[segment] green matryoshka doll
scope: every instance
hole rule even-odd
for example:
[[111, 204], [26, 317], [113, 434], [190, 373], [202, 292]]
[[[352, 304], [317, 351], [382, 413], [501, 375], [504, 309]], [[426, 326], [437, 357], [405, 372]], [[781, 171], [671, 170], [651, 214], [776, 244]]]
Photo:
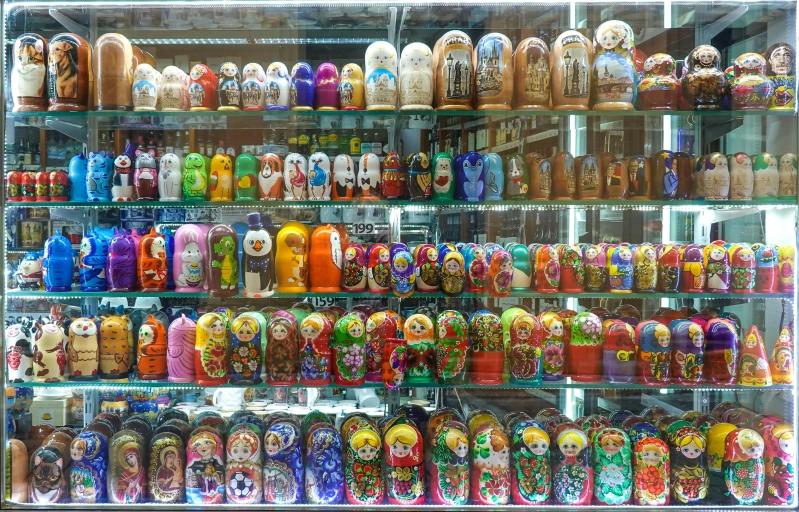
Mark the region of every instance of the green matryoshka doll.
[[436, 368], [436, 377], [441, 384], [464, 384], [468, 381], [466, 377], [467, 363], [467, 354], [469, 350], [468, 323], [461, 313], [451, 310], [447, 310], [438, 315], [436, 322], [436, 341], [435, 346]]
[[405, 374], [405, 380], [410, 384], [429, 384], [434, 382], [436, 369], [436, 358], [435, 331], [432, 320], [424, 314], [418, 313], [410, 316], [406, 319], [403, 327], [404, 331], [404, 337], [407, 343], [408, 361]]
[[550, 437], [539, 422], [532, 420], [521, 420], [514, 424], [512, 431], [512, 441], [511, 489], [514, 504], [521, 505], [538, 505], [547, 503], [550, 497], [552, 486], [552, 481], [550, 461]]
[[190, 153], [185, 158], [184, 163], [183, 182], [182, 186], [183, 190], [183, 196], [185, 201], [205, 201], [208, 187], [208, 178], [209, 160], [205, 157], [197, 153]]
[[365, 380], [366, 365], [365, 356], [365, 326], [356, 313], [351, 313], [341, 317], [335, 324], [332, 348], [335, 354], [335, 363], [333, 367], [333, 383], [342, 386], [358, 386], [363, 384]]
[[532, 283], [532, 278], [534, 273], [528, 247], [523, 244], [511, 244], [508, 250], [511, 255], [514, 269], [511, 284], [511, 291], [529, 291]]
[[454, 182], [454, 166], [453, 159], [450, 153], [446, 152], [439, 152], [433, 158], [432, 186], [433, 190], [433, 201], [442, 202], [449, 202], [453, 201], [455, 185]]
[[593, 455], [594, 479], [594, 498], [602, 505], [619, 505], [627, 503], [631, 496], [633, 483], [631, 450], [629, 438], [623, 430], [615, 428], [606, 428], [597, 434], [594, 439]]
[[255, 201], [259, 199], [258, 178], [258, 169], [259, 165], [256, 159], [253, 155], [246, 153], [242, 153], [235, 159], [234, 188], [234, 197], [236, 201]]

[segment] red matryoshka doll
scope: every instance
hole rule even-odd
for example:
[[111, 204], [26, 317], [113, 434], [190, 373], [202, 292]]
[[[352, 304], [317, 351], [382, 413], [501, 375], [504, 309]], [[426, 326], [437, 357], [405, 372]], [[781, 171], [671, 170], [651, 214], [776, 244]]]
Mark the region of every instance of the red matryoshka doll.
[[738, 354], [739, 347], [738, 338], [734, 325], [726, 319], [713, 318], [709, 321], [705, 330], [706, 339], [705, 344], [705, 381], [711, 385], [734, 385], [737, 374]]
[[[658, 278], [658, 270], [656, 248], [649, 244], [645, 243], [644, 244], [633, 246], [633, 259], [634, 263], [633, 272], [633, 283], [635, 291], [645, 293], [653, 293], [656, 289]], [[678, 263], [678, 259], [674, 259], [675, 263]]]
[[438, 262], [438, 252], [433, 244], [423, 244], [416, 247], [414, 252], [416, 264], [416, 287], [419, 292], [438, 292], [439, 288], [440, 272], [440, 268]]
[[580, 382], [599, 382], [602, 375], [603, 345], [604, 345], [603, 328], [600, 318], [595, 314], [588, 312], [582, 312], [573, 318], [571, 328], [571, 336], [568, 347], [569, 373], [573, 380]]
[[594, 501], [602, 505], [620, 505], [625, 504], [630, 500], [633, 485], [632, 458], [630, 440], [625, 432], [616, 428], [605, 428], [594, 436], [593, 445], [594, 490]]
[[544, 329], [538, 318], [531, 314], [525, 312], [513, 319], [510, 325], [510, 382], [525, 385], [541, 385], [541, 375], [542, 342], [544, 338]]
[[485, 283], [489, 265], [486, 250], [482, 245], [476, 244], [467, 244], [461, 251], [463, 255], [464, 262], [467, 273], [466, 286], [466, 291], [473, 293], [485, 293]]
[[638, 343], [638, 349], [636, 358], [638, 369], [638, 379], [640, 383], [653, 386], [661, 386], [669, 383], [669, 378], [671, 359], [671, 334], [667, 326], [654, 320], [648, 320], [638, 324], [634, 333]]
[[[311, 237], [309, 274], [311, 287], [310, 291], [315, 293], [322, 292], [341, 292], [340, 284], [342, 280], [342, 250], [340, 234], [332, 224], [318, 226], [314, 231]], [[365, 276], [363, 282], [365, 283]]]
[[556, 293], [559, 291], [560, 277], [560, 259], [559, 252], [556, 246], [552, 245], [542, 245], [536, 252], [536, 291], [543, 293]]
[[394, 338], [387, 338], [383, 347], [382, 362], [382, 373], [381, 377], [384, 385], [387, 389], [394, 390], [399, 389], [404, 380], [404, 375], [407, 365], [407, 346], [404, 339]]
[[365, 380], [368, 382], [381, 382], [382, 377], [383, 355], [385, 345], [388, 338], [395, 338], [397, 335], [397, 323], [394, 317], [384, 311], [371, 314], [365, 323], [365, 331], [366, 367]]
[[470, 379], [473, 384], [482, 385], [500, 385], [504, 381], [502, 376], [504, 365], [505, 350], [502, 335], [502, 326], [500, 318], [495, 314], [484, 310], [480, 310], [472, 314], [469, 323], [469, 333], [472, 351], [471, 356], [472, 361]]
[[573, 244], [572, 245], [564, 244], [559, 246], [559, 256], [561, 269], [560, 286], [560, 291], [570, 293], [579, 293], [583, 291], [585, 271], [583, 259], [583, 254], [580, 246]]
[[439, 249], [439, 258], [441, 262], [440, 287], [441, 291], [446, 295], [451, 296], [455, 296], [459, 295], [463, 292], [466, 281], [467, 281], [464, 258], [460, 252], [453, 250], [443, 253]]
[[334, 325], [334, 338], [331, 346], [335, 355], [335, 363], [333, 369], [333, 383], [341, 386], [356, 386], [364, 384], [366, 371], [365, 356], [364, 325], [356, 313], [350, 313], [340, 318]]
[[21, 172], [11, 170], [6, 173], [6, 202], [20, 202], [22, 199], [21, 181], [23, 173]]
[[668, 439], [670, 448], [670, 470], [671, 498], [678, 504], [694, 504], [701, 503], [707, 497], [709, 484], [705, 452], [707, 443], [706, 436], [693, 426], [685, 426], [677, 429]]
[[700, 384], [703, 378], [704, 362], [704, 333], [700, 325], [688, 320], [673, 320], [669, 326], [671, 333], [671, 361], [670, 370], [672, 383], [681, 385], [690, 386]]
[[665, 441], [655, 437], [645, 437], [634, 443], [633, 486], [632, 503], [636, 505], [651, 506], [661, 506], [668, 505], [670, 500], [670, 472], [669, 449]]
[[552, 484], [552, 479], [550, 463], [550, 438], [539, 422], [529, 419], [522, 419], [509, 422], [508, 429], [512, 429], [512, 451], [511, 490], [513, 503], [519, 505], [538, 505], [547, 503], [550, 497]]
[[756, 269], [755, 255], [749, 244], [742, 243], [734, 245], [731, 249], [732, 263], [732, 277], [730, 287], [732, 293], [740, 293], [749, 294], [754, 292]]
[[594, 483], [593, 471], [590, 464], [590, 449], [586, 434], [574, 423], [568, 422], [560, 425], [550, 434], [550, 438], [555, 440], [555, 445], [552, 449], [552, 498], [554, 504], [577, 506], [589, 505], [592, 499]]
[[600, 245], [591, 245], [584, 248], [583, 261], [585, 276], [584, 289], [587, 291], [605, 291], [607, 284], [607, 270], [605, 249]]
[[427, 452], [431, 456], [427, 467], [429, 471], [429, 488], [431, 503], [438, 505], [467, 505], [470, 493], [469, 441], [467, 427], [459, 420], [454, 418], [442, 422], [440, 426], [431, 431], [428, 423], [428, 436], [430, 445]]
[[368, 254], [368, 266], [367, 273], [368, 289], [370, 293], [377, 294], [385, 294], [389, 292], [391, 274], [390, 263], [390, 254], [387, 246], [383, 244], [374, 244], [370, 246]]
[[69, 201], [70, 189], [71, 185], [68, 176], [68, 174], [64, 171], [55, 170], [49, 173], [49, 187], [48, 192], [50, 197], [50, 201], [59, 202]]
[[166, 379], [168, 375], [167, 366], [167, 346], [166, 333], [163, 324], [155, 319], [153, 315], [149, 315], [146, 321], [142, 323], [138, 335], [137, 362], [140, 380], [157, 380]]
[[752, 325], [744, 338], [740, 348], [740, 356], [738, 372], [738, 384], [744, 386], [760, 387], [772, 385], [772, 378], [762, 338], [756, 325]]
[[267, 341], [264, 356], [266, 383], [273, 386], [289, 386], [297, 383], [299, 366], [299, 346], [297, 336], [297, 319], [290, 312], [280, 310], [270, 316], [267, 332]]
[[763, 496], [765, 485], [765, 470], [763, 457], [764, 449], [764, 440], [756, 431], [746, 428], [737, 428], [728, 434], [726, 438], [724, 456], [722, 465], [726, 487], [725, 495], [728, 503], [735, 505], [754, 505], [759, 503]]
[[226, 446], [226, 463], [225, 470], [226, 492], [228, 503], [242, 505], [260, 503], [263, 498], [263, 452], [261, 444], [260, 428], [256, 431], [248, 424], [239, 424], [228, 435]]
[[423, 456], [423, 440], [419, 431], [410, 420], [408, 423], [395, 424], [384, 433], [383, 450], [385, 458], [386, 490], [389, 505], [421, 505], [425, 503], [425, 470]]
[[436, 342], [435, 346], [436, 368], [436, 378], [440, 384], [466, 384], [467, 354], [469, 349], [468, 324], [462, 314], [456, 311], [448, 310], [438, 315], [436, 322]]
[[493, 297], [500, 298], [510, 295], [512, 281], [514, 270], [512, 257], [509, 252], [503, 249], [499, 249], [494, 251], [491, 255], [487, 278], [488, 290]]
[[164, 236], [156, 233], [154, 226], [148, 234], [142, 237], [139, 243], [138, 260], [138, 280], [141, 291], [146, 292], [162, 292], [166, 290], [168, 266], [167, 268], [166, 243]]
[[196, 383], [201, 386], [215, 386], [224, 385], [227, 381], [227, 358], [229, 343], [229, 320], [225, 314], [217, 312], [203, 314], [198, 320], [196, 326], [195, 363]]
[[770, 245], [757, 243], [752, 245], [752, 249], [755, 254], [755, 293], [776, 293], [778, 288], [777, 265], [778, 252], [776, 247]]
[[636, 357], [636, 341], [635, 332], [632, 326], [620, 320], [610, 319], [603, 322], [603, 327], [605, 343], [603, 350], [603, 358], [602, 362], [605, 380], [612, 383], [633, 383], [635, 380], [637, 364]]
[[545, 312], [540, 315], [541, 324], [544, 330], [544, 337], [542, 342], [543, 348], [542, 377], [543, 381], [553, 381], [562, 380], [565, 367], [565, 355], [564, 336], [565, 332], [563, 319], [557, 313], [551, 312]]
[[435, 331], [431, 319], [426, 315], [418, 313], [412, 315], [405, 320], [404, 327], [404, 339], [406, 340], [409, 360], [406, 370], [406, 381], [410, 384], [428, 384], [434, 381], [435, 373]]
[[188, 93], [191, 111], [213, 111], [217, 110], [217, 87], [219, 80], [215, 73], [206, 64], [195, 64], [190, 71], [190, 79]]
[[701, 246], [694, 244], [690, 244], [680, 248], [680, 256], [682, 272], [680, 280], [680, 291], [684, 293], [701, 293], [705, 290], [706, 275], [703, 252]]
[[21, 181], [21, 191], [22, 195], [21, 200], [23, 202], [36, 202], [36, 173], [32, 172], [22, 172]]
[[793, 427], [788, 423], [777, 423], [764, 427], [761, 431], [765, 446], [764, 452], [765, 474], [766, 475], [764, 504], [771, 505], [796, 505], [796, 492], [793, 486], [793, 479], [795, 475], [795, 466], [797, 445]]
[[366, 291], [367, 283], [367, 273], [366, 254], [362, 245], [358, 244], [349, 244], [344, 253], [344, 265], [342, 277], [343, 284], [342, 289], [347, 292], [360, 293]]
[[704, 247], [703, 256], [707, 279], [707, 292], [711, 293], [724, 294], [728, 293], [730, 285], [730, 274], [729, 255], [723, 241], [716, 241]]
[[[657, 260], [657, 290], [666, 293], [675, 293], [679, 291], [681, 278], [680, 267], [680, 247], [673, 244], [667, 244], [659, 248]], [[690, 276], [685, 277], [690, 279]]]
[[346, 444], [344, 454], [345, 495], [348, 502], [353, 505], [370, 505], [382, 503], [384, 491], [382, 472], [383, 446], [377, 427], [368, 422], [365, 425], [349, 435], [345, 434], [342, 426], [342, 440]]
[[[510, 493], [510, 442], [500, 423], [496, 421], [487, 421], [476, 428], [472, 436], [471, 491], [472, 503], [479, 505], [505, 505], [509, 503]], [[493, 485], [485, 485], [489, 481]]]
[[36, 193], [35, 202], [50, 202], [49, 191], [50, 182], [49, 179], [49, 173], [45, 171], [40, 171], [35, 174], [36, 189]]
[[794, 381], [794, 365], [793, 338], [789, 329], [784, 326], [780, 332], [771, 355], [770, 364], [770, 370], [775, 384], [783, 384], [792, 385]]
[[330, 339], [332, 334], [333, 324], [326, 316], [320, 313], [311, 313], [302, 320], [299, 326], [300, 330], [300, 338], [299, 355], [301, 363], [299, 368], [300, 376], [300, 384], [308, 386], [322, 386], [330, 383], [331, 369], [330, 365], [331, 357]]

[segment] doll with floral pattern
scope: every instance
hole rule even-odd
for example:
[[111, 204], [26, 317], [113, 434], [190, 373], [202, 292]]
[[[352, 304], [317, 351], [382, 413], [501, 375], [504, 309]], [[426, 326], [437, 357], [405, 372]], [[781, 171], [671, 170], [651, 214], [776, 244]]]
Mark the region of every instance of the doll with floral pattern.
[[634, 448], [634, 483], [633, 503], [637, 505], [652, 506], [661, 506], [669, 504], [669, 450], [667, 444], [661, 439], [654, 437], [647, 437], [636, 441]]

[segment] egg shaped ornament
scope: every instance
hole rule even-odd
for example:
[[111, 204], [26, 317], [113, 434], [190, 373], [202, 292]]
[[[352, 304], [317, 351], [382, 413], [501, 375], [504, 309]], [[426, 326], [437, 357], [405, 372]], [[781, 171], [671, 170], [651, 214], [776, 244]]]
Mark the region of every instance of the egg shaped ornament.
[[339, 77], [338, 68], [331, 62], [324, 62], [317, 67], [315, 78], [314, 106], [318, 110], [339, 110], [339, 97], [338, 93]]
[[636, 88], [636, 79], [637, 75], [634, 62], [634, 33], [629, 25], [619, 20], [611, 20], [602, 24], [596, 29], [594, 37], [594, 54], [592, 75], [593, 83], [593, 109], [598, 110], [633, 110], [633, 101]]
[[455, 167], [455, 189], [454, 198], [458, 200], [472, 202], [482, 202], [485, 197], [485, 178], [484, 165], [480, 154], [476, 152], [471, 152], [459, 155], [454, 159]]
[[314, 106], [315, 90], [315, 79], [313, 69], [310, 65], [304, 62], [299, 62], [293, 66], [291, 71], [290, 88], [290, 104], [291, 110], [313, 110]]
[[334, 353], [333, 378], [333, 383], [342, 386], [361, 386], [365, 381], [366, 364], [365, 357], [365, 328], [363, 323], [356, 314], [347, 314], [340, 318], [334, 325], [331, 347]]
[[574, 30], [568, 30], [561, 33], [555, 41], [550, 54], [551, 85], [552, 105], [555, 110], [588, 110], [592, 79], [591, 65], [594, 59], [594, 46], [588, 38]]
[[779, 180], [780, 182], [779, 160], [777, 156], [773, 154], [764, 152], [757, 155], [753, 155], [754, 183], [752, 196], [754, 200], [769, 200], [777, 198], [779, 193]]
[[398, 73], [398, 62], [396, 50], [393, 45], [385, 41], [377, 41], [367, 48], [365, 56], [365, 97], [367, 110], [396, 110], [399, 90]]
[[359, 163], [356, 184], [356, 189], [360, 188], [358, 194], [361, 201], [373, 201], [380, 200], [381, 180], [380, 163], [380, 159], [376, 154], [370, 153], [366, 153], [361, 156]]
[[704, 381], [713, 385], [731, 385], [735, 383], [738, 371], [738, 355], [740, 348], [738, 337], [734, 326], [727, 320], [716, 318], [707, 323], [705, 330], [704, 361]]
[[463, 32], [456, 30], [445, 33], [437, 42], [434, 49], [434, 63], [435, 105], [438, 110], [470, 110], [474, 108], [474, 80], [473, 47], [470, 37]]
[[173, 201], [178, 202], [182, 200], [182, 188], [183, 182], [182, 163], [179, 157], [173, 153], [167, 153], [161, 157], [160, 162], [158, 176], [158, 191], [159, 201]]
[[350, 63], [343, 66], [338, 87], [339, 103], [342, 110], [362, 110], [364, 103], [364, 76], [363, 71], [359, 65], [354, 63]]
[[204, 64], [197, 64], [192, 67], [189, 75], [190, 79], [188, 93], [191, 111], [202, 111], [217, 110], [218, 100], [217, 91], [219, 80], [210, 68]]
[[763, 456], [765, 445], [764, 441], [760, 434], [753, 430], [746, 428], [736, 428], [726, 436], [724, 454], [722, 465], [727, 492], [724, 493], [727, 503], [735, 505], [753, 505], [759, 503], [763, 496], [765, 489], [765, 469]]
[[682, 89], [683, 97], [691, 109], [698, 110], [720, 110], [721, 102], [726, 95], [728, 78], [720, 68], [721, 56], [717, 49], [709, 45], [699, 45], [689, 54], [685, 64], [687, 70], [682, 78]]
[[796, 55], [794, 49], [790, 44], [783, 42], [772, 44], [765, 52], [766, 68], [766, 75], [775, 89], [768, 103], [768, 110], [794, 110], [796, 98]]
[[637, 86], [638, 100], [644, 110], [677, 110], [679, 106], [680, 84], [675, 75], [676, 63], [670, 55], [663, 53], [657, 53], [650, 56], [644, 61], [643, 70], [643, 76]]
[[541, 322], [533, 314], [523, 313], [515, 318], [510, 324], [510, 376], [511, 382], [526, 385], [536, 385], [541, 383], [543, 347], [542, 343], [544, 338], [545, 332]]
[[[391, 152], [384, 157], [381, 174], [381, 192], [384, 199], [405, 199], [408, 195], [408, 172], [397, 152]], [[413, 157], [410, 154], [408, 158]]]
[[509, 38], [500, 33], [488, 33], [478, 41], [473, 53], [473, 67], [475, 71], [475, 82], [476, 102], [478, 110], [510, 110], [512, 105], [514, 84], [513, 50]]
[[779, 178], [778, 197], [781, 199], [794, 199], [797, 195], [797, 155], [793, 153], [787, 153], [779, 156]]
[[209, 295], [213, 297], [231, 297], [237, 295], [239, 291], [239, 238], [235, 230], [229, 225], [219, 224], [214, 226], [208, 231], [206, 241], [206, 250], [207, 258], [206, 263], [207, 287]]
[[96, 110], [132, 110], [131, 88], [133, 81], [133, 73], [135, 69], [132, 44], [125, 36], [115, 33], [108, 33], [100, 36], [95, 40], [92, 64], [92, 74], [94, 78], [94, 84], [91, 103], [95, 106]]
[[[70, 33], [61, 33], [52, 37], [48, 43], [46, 54], [41, 57], [47, 57], [47, 81], [49, 96], [49, 111], [87, 111], [90, 90], [94, 80], [91, 69], [92, 61], [92, 46], [85, 40], [76, 34]], [[23, 67], [20, 71], [20, 83], [31, 89], [37, 84], [41, 62], [35, 58], [31, 61], [22, 63]], [[22, 45], [26, 50], [22, 55], [29, 56], [35, 55], [36, 42], [33, 47]], [[19, 53], [14, 53], [14, 69], [18, 65]]]
[[137, 66], [133, 74], [132, 97], [134, 111], [155, 111], [160, 93], [161, 78], [161, 74], [148, 64], [142, 63]]
[[550, 106], [551, 79], [550, 74], [550, 54], [548, 45], [542, 39], [531, 37], [521, 41], [517, 46], [513, 58], [515, 101], [515, 109], [520, 110], [548, 110]]
[[241, 109], [241, 77], [237, 65], [231, 62], [225, 62], [219, 68], [217, 88], [218, 102], [218, 111], [236, 111]]
[[429, 159], [426, 153], [419, 152], [409, 154], [406, 158], [405, 162], [408, 174], [407, 178], [408, 182], [408, 196], [411, 201], [428, 201], [432, 199], [432, 176]]
[[205, 201], [208, 187], [208, 170], [210, 163], [206, 158], [198, 153], [191, 153], [185, 157], [183, 167], [183, 181], [182, 185], [184, 201]]
[[306, 200], [308, 197], [307, 185], [308, 167], [308, 162], [306, 158], [298, 153], [291, 153], [286, 156], [283, 171], [284, 201], [295, 201]]
[[327, 155], [321, 152], [316, 152], [311, 155], [308, 162], [308, 175], [307, 196], [310, 201], [329, 201], [331, 193], [331, 176], [330, 161]]
[[[27, 33], [19, 36], [14, 42], [12, 53], [13, 61], [10, 74], [11, 95], [13, 100], [13, 112], [31, 112], [46, 111], [48, 104], [48, 40], [38, 34]], [[74, 78], [75, 88], [78, 79], [76, 74]]]
[[401, 110], [427, 110], [432, 109], [435, 87], [433, 68], [433, 52], [426, 44], [418, 42], [414, 42], [404, 47], [400, 59], [400, 88], [399, 93]]
[[267, 68], [265, 75], [264, 87], [265, 99], [265, 107], [267, 111], [276, 110], [288, 110], [290, 103], [290, 77], [287, 67], [281, 62], [273, 62]]
[[736, 58], [734, 64], [734, 77], [730, 83], [730, 98], [733, 110], [766, 110], [774, 92], [774, 84], [766, 75], [766, 60], [762, 54], [756, 53], [744, 53]]
[[340, 284], [342, 280], [342, 249], [340, 235], [336, 228], [328, 224], [317, 227], [311, 236], [310, 263], [309, 267], [310, 275], [311, 292], [315, 293], [324, 292], [341, 292]]
[[451, 154], [447, 152], [439, 152], [433, 157], [432, 168], [432, 182], [433, 200], [439, 202], [448, 202], [453, 200], [455, 190], [454, 169], [454, 163]]
[[247, 215], [248, 227], [243, 239], [243, 253], [241, 259], [244, 286], [243, 293], [245, 297], [261, 298], [270, 296], [274, 293], [275, 275], [273, 244], [269, 231], [263, 226], [260, 214], [256, 212]]
[[[262, 66], [257, 63], [249, 63], [242, 69], [242, 81], [241, 85], [242, 95], [242, 106], [243, 110], [263, 110], [266, 103], [268, 94], [266, 86], [266, 75]], [[288, 72], [286, 69], [284, 77], [286, 82], [285, 98], [288, 99]]]

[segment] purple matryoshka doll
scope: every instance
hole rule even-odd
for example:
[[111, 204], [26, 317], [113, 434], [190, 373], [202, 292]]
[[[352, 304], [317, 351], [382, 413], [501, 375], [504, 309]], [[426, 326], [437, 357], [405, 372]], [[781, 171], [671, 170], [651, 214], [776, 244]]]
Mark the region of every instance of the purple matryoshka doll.
[[382, 382], [382, 360], [386, 339], [397, 337], [397, 323], [393, 316], [384, 311], [380, 311], [370, 315], [365, 324], [365, 347], [366, 367], [365, 380], [368, 382]]
[[350, 313], [340, 318], [334, 325], [334, 338], [331, 347], [334, 353], [335, 363], [333, 367], [333, 383], [342, 386], [355, 386], [362, 385], [365, 380], [366, 365], [365, 358], [364, 324], [356, 313]]
[[709, 482], [706, 459], [707, 438], [699, 430], [692, 426], [678, 427], [669, 437], [670, 455], [670, 472], [671, 498], [678, 504], [694, 504], [702, 502], [707, 497]]
[[167, 339], [168, 343], [168, 355], [167, 362], [169, 378], [169, 382], [181, 382], [186, 383], [195, 381], [195, 356], [194, 352], [196, 343], [196, 323], [191, 319], [182, 314], [180, 318], [176, 318], [169, 326]]
[[201, 292], [204, 288], [206, 280], [205, 270], [206, 266], [206, 246], [205, 242], [207, 231], [207, 227], [190, 224], [180, 226], [175, 233], [175, 249], [172, 270], [173, 278], [176, 286], [175, 291], [185, 293]]
[[416, 287], [419, 292], [438, 292], [439, 286], [440, 274], [438, 260], [438, 252], [433, 244], [423, 244], [416, 247], [415, 251], [416, 261], [415, 269], [416, 275]]
[[304, 494], [302, 436], [300, 428], [294, 421], [285, 420], [273, 423], [269, 426], [264, 434], [264, 455], [262, 479], [264, 502], [268, 504], [297, 504], [302, 503]]
[[390, 247], [391, 267], [391, 288], [395, 295], [399, 297], [407, 297], [413, 294], [416, 278], [413, 259], [406, 245], [402, 243], [395, 243]]
[[475, 152], [471, 152], [455, 156], [455, 192], [454, 196], [455, 200], [474, 202], [483, 202], [485, 194], [485, 174], [483, 171], [483, 162], [479, 153]]
[[589, 245], [584, 250], [584, 256], [583, 260], [585, 273], [585, 280], [584, 289], [587, 291], [605, 291], [607, 283], [607, 273], [606, 256], [604, 248], [599, 245]]
[[610, 319], [603, 322], [605, 344], [603, 348], [603, 368], [605, 380], [612, 383], [634, 383], [636, 374], [636, 342], [635, 332], [632, 326], [620, 320]]
[[[267, 318], [262, 312], [242, 312], [231, 322], [230, 346], [229, 361], [230, 359], [229, 383], [236, 385], [252, 385], [261, 383], [261, 372], [263, 357], [262, 349], [267, 345]], [[288, 353], [278, 355], [282, 359], [281, 364], [296, 367], [297, 353], [296, 340], [293, 345], [289, 343]], [[295, 357], [292, 362], [292, 353]]]
[[234, 504], [249, 504], [260, 503], [262, 499], [262, 467], [263, 453], [261, 447], [260, 426], [257, 432], [249, 424], [240, 424], [228, 434], [226, 445], [226, 458], [225, 475], [227, 502]]
[[338, 92], [339, 78], [338, 68], [332, 62], [324, 62], [318, 66], [315, 78], [315, 99], [314, 103], [317, 110], [339, 110], [339, 96]]
[[684, 293], [699, 293], [703, 292], [705, 288], [706, 274], [703, 257], [702, 248], [698, 245], [692, 243], [681, 248], [680, 260], [682, 265], [682, 269], [680, 281], [680, 291]]
[[304, 459], [305, 463], [305, 502], [309, 504], [323, 505], [336, 504], [340, 502], [344, 496], [344, 471], [342, 465], [342, 441], [340, 435], [333, 427], [323, 423], [312, 429], [306, 434]]
[[544, 329], [538, 318], [527, 312], [521, 314], [512, 320], [510, 326], [510, 382], [527, 385], [541, 385], [541, 376], [542, 343], [544, 336]]
[[687, 386], [700, 384], [703, 380], [705, 336], [700, 324], [687, 320], [673, 320], [669, 326], [671, 333], [671, 362], [670, 367], [672, 383]]
[[134, 241], [125, 230], [120, 231], [114, 227], [114, 234], [109, 243], [106, 265], [106, 272], [108, 280], [108, 291], [113, 292], [130, 292], [136, 290], [136, 249]]
[[315, 82], [313, 70], [311, 66], [304, 62], [299, 62], [292, 67], [290, 86], [290, 102], [291, 110], [313, 110], [314, 106], [315, 88]]
[[268, 324], [266, 347], [264, 351], [264, 364], [266, 372], [266, 383], [273, 386], [288, 386], [296, 383], [298, 379], [299, 367], [299, 345], [297, 335], [298, 326], [296, 317], [289, 312], [280, 310], [271, 314]]
[[709, 321], [705, 329], [705, 381], [712, 385], [734, 385], [737, 374], [738, 354], [739, 349], [738, 338], [734, 325], [726, 319], [715, 318]]
[[468, 323], [460, 312], [449, 310], [438, 315], [436, 322], [436, 342], [435, 347], [436, 369], [436, 377], [441, 384], [461, 384], [466, 383], [466, 371], [467, 355], [469, 348]]
[[669, 378], [671, 359], [671, 333], [668, 327], [659, 322], [652, 320], [640, 322], [636, 327], [635, 334], [638, 344], [638, 348], [636, 357], [638, 369], [638, 379], [640, 383], [653, 386], [662, 386], [669, 383]]
[[344, 291], [349, 292], [358, 293], [366, 291], [367, 281], [367, 275], [366, 254], [362, 245], [354, 243], [348, 246], [344, 251], [343, 260], [344, 267], [342, 275], [342, 287]]
[[551, 312], [545, 312], [540, 315], [540, 320], [544, 330], [543, 348], [542, 377], [543, 381], [555, 381], [562, 380], [565, 367], [565, 350], [563, 338], [564, 336], [564, 323], [562, 318], [557, 313]]
[[793, 486], [792, 480], [795, 476], [796, 448], [796, 440], [793, 427], [788, 423], [776, 423], [765, 427], [760, 431], [765, 443], [764, 455], [766, 482], [764, 503], [770, 505], [796, 505], [796, 491]]
[[86, 430], [73, 439], [70, 447], [71, 463], [69, 467], [70, 496], [72, 503], [84, 503], [89, 504], [105, 502], [107, 498], [106, 487], [106, 475], [108, 464], [108, 441], [105, 435], [100, 433]]
[[225, 499], [225, 452], [223, 443], [220, 436], [216, 430], [208, 427], [194, 431], [187, 443], [186, 454], [186, 502], [190, 504], [202, 505], [224, 503]]

